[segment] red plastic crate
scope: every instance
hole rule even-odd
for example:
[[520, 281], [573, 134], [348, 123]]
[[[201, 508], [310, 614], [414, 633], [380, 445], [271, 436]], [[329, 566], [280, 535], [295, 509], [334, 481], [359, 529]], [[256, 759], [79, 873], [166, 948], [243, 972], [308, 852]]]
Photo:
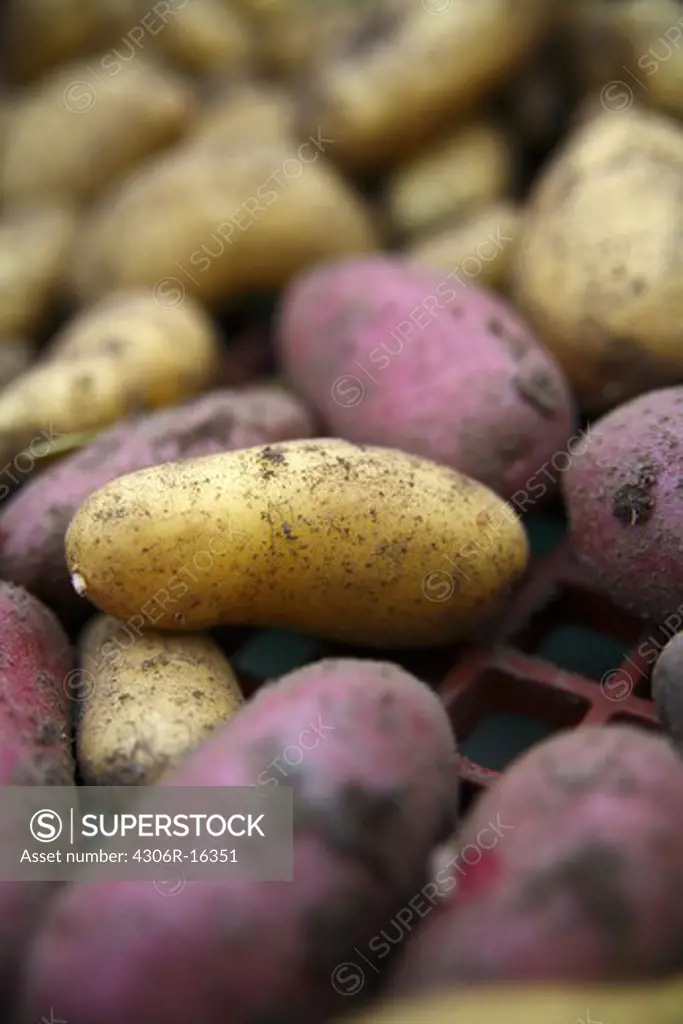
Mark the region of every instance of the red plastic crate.
[[[452, 721], [460, 744], [465, 744], [476, 725], [492, 713], [522, 714], [543, 724], [548, 732], [582, 725], [625, 722], [659, 732], [658, 720], [650, 694], [649, 673], [654, 659], [646, 657], [646, 641], [653, 638], [643, 622], [623, 612], [588, 586], [565, 538], [551, 556], [533, 561], [525, 584], [485, 645], [464, 648], [438, 688]], [[569, 623], [584, 625], [625, 645], [623, 659], [595, 680], [557, 666], [535, 652], [539, 642], [556, 626]], [[489, 786], [500, 773], [462, 754], [459, 759], [460, 774], [470, 798]]]

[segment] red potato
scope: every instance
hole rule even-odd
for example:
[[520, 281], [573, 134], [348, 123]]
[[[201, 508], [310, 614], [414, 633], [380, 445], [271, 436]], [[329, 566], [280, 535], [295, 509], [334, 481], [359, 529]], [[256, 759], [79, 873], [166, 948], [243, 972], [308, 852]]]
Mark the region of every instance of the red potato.
[[259, 1022], [321, 1022], [348, 1004], [333, 989], [332, 972], [352, 951], [377, 933], [424, 883], [430, 849], [452, 829], [458, 790], [453, 734], [443, 705], [428, 687], [395, 665], [370, 661], [328, 659], [302, 668], [265, 687], [167, 779], [167, 785], [246, 786], [279, 779], [273, 766], [291, 743], [306, 751], [302, 763], [286, 769], [282, 784], [295, 788], [294, 880], [290, 882], [204, 881], [189, 885], [172, 898], [159, 894], [151, 882], [76, 884], [63, 894], [37, 940], [26, 967], [20, 1024], [34, 1024], [50, 1005], [70, 1024], [185, 1024], [192, 1019], [207, 1024], [255, 1024]]
[[[479, 801], [457, 835], [458, 858], [444, 871], [457, 879], [453, 894], [431, 914], [397, 964], [388, 990], [394, 995], [458, 985], [510, 982], [627, 982], [656, 979], [683, 972], [683, 904], [678, 895], [683, 889], [683, 763], [665, 739], [626, 725], [584, 726], [541, 743], [517, 760]], [[445, 886], [445, 876], [435, 880]]]
[[617, 407], [594, 422], [586, 434], [584, 449], [562, 476], [562, 492], [569, 519], [571, 542], [587, 579], [619, 605], [637, 616], [664, 624], [670, 635], [683, 624], [683, 547], [681, 543], [681, 516], [683, 512], [683, 387], [677, 386], [648, 392]]
[[314, 429], [310, 414], [300, 401], [279, 386], [260, 385], [240, 391], [218, 390], [180, 406], [147, 414], [135, 420], [118, 422], [83, 448], [36, 476], [0, 511], [0, 575], [22, 585], [63, 612], [84, 604], [72, 588], [65, 560], [64, 539], [69, 522], [82, 502], [95, 490], [119, 476], [160, 463], [290, 439], [312, 436]]
[[[3, 581], [0, 585], [0, 785], [73, 785], [74, 774], [68, 726], [69, 701], [65, 684], [73, 665], [70, 643], [53, 613], [23, 589]], [[0, 881], [0, 1019], [6, 1020], [22, 955], [49, 898], [56, 892], [52, 883], [17, 883]]]
[[[392, 447], [442, 463], [484, 483], [507, 500], [530, 502], [528, 491], [535, 475], [566, 449], [575, 419], [571, 393], [558, 366], [504, 300], [458, 275], [457, 270], [441, 276], [387, 256], [341, 260], [301, 274], [285, 291], [276, 338], [286, 372], [296, 388], [322, 418], [332, 434], [353, 442]], [[547, 493], [553, 473], [536, 489]]]

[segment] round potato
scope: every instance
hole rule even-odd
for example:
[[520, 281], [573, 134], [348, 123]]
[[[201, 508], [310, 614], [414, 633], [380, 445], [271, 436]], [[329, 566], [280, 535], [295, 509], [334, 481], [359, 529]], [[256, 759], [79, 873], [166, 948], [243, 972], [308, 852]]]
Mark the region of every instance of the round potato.
[[87, 498], [70, 524], [66, 540], [67, 561], [75, 591], [120, 620], [135, 614], [159, 614], [158, 629], [199, 629], [220, 623], [278, 625], [361, 644], [402, 647], [446, 644], [462, 637], [496, 610], [527, 567], [527, 538], [514, 510], [482, 485], [435, 463], [394, 450], [356, 446], [337, 439], [292, 441], [154, 467], [115, 480]]
[[680, 538], [680, 521], [683, 505], [683, 387], [674, 387], [647, 393], [624, 404], [597, 420], [585, 434], [585, 450], [568, 468], [562, 479], [562, 492], [569, 519], [572, 546], [583, 567], [584, 574], [596, 588], [606, 592], [615, 603], [638, 616], [660, 622], [671, 615], [676, 628], [680, 628], [683, 603], [683, 551]]
[[222, 0], [176, 0], [167, 5], [170, 9], [161, 29], [150, 36], [149, 41], [160, 56], [172, 65], [192, 74], [203, 75], [246, 72], [251, 68], [254, 57], [254, 44], [247, 26], [237, 14], [232, 4]]
[[402, 261], [384, 256], [370, 259], [350, 259], [314, 269], [296, 279], [284, 294], [276, 338], [283, 366], [297, 390], [317, 412], [331, 433], [357, 443], [384, 445], [436, 460], [488, 485], [505, 499], [530, 505], [547, 494], [558, 474], [533, 479], [558, 454], [557, 463], [566, 465], [568, 441], [575, 418], [571, 393], [562, 372], [526, 325], [500, 297], [487, 293], [453, 270], [442, 276], [428, 275]]
[[514, 293], [518, 304], [565, 370], [588, 414], [602, 412], [641, 392], [683, 380], [680, 353], [680, 325], [683, 314], [683, 296], [679, 280], [683, 215], [683, 127], [655, 112], [634, 109], [617, 115], [603, 111], [583, 124], [542, 173], [525, 220], [517, 256]]
[[100, 428], [133, 413], [172, 404], [195, 394], [205, 387], [220, 363], [220, 343], [214, 324], [199, 305], [187, 298], [180, 307], [164, 308], [147, 290], [132, 290], [111, 295], [76, 314], [57, 335], [43, 357], [0, 393], [0, 452], [11, 458], [35, 434], [48, 427], [51, 434], [82, 433]]
[[403, 254], [410, 263], [444, 276], [450, 274], [461, 279], [465, 274], [465, 267], [477, 267], [477, 285], [504, 293], [509, 290], [523, 218], [522, 210], [511, 201], [502, 201], [484, 207], [461, 222], [444, 227], [437, 232], [415, 239], [403, 250]]
[[7, 118], [3, 142], [3, 159], [0, 165], [0, 189], [7, 204], [29, 204], [41, 200], [87, 202], [144, 158], [181, 137], [193, 116], [194, 102], [191, 90], [179, 77], [147, 59], [124, 59], [114, 50], [60, 67], [30, 88], [13, 104]]
[[474, 210], [505, 195], [511, 185], [513, 176], [512, 159], [509, 143], [503, 131], [493, 124], [475, 123], [440, 141], [394, 172], [388, 183], [386, 202], [389, 216], [394, 227], [404, 235], [411, 236], [427, 231], [447, 219], [463, 219]]
[[78, 688], [80, 711], [77, 729], [78, 764], [86, 785], [150, 785], [171, 768], [195, 745], [205, 739], [218, 725], [229, 720], [244, 701], [236, 676], [219, 647], [209, 636], [142, 631], [135, 621], [122, 622], [107, 616], [97, 616], [87, 626], [80, 640]]
[[547, 25], [552, 5], [546, 0], [485, 0], [448, 2], [433, 0], [416, 3], [411, 1], [370, 8], [356, 33], [336, 59], [327, 60], [307, 84], [303, 99], [304, 117], [310, 131], [319, 130], [334, 140], [334, 158], [355, 169], [374, 169], [394, 163], [433, 138], [459, 114], [467, 114], [487, 92], [510, 77], [535, 47]]
[[683, 633], [679, 632], [674, 635], [664, 647], [659, 655], [652, 671], [651, 682], [652, 695], [662, 727], [673, 742], [679, 753], [683, 754]]
[[153, 287], [161, 304], [180, 302], [185, 292], [197, 295], [203, 302], [226, 303], [246, 291], [278, 290], [297, 271], [323, 259], [351, 252], [374, 251], [379, 238], [369, 210], [323, 156], [329, 140], [316, 133], [297, 147], [279, 140], [257, 146], [186, 145], [150, 163], [121, 187], [112, 200], [96, 211], [79, 236], [78, 251], [71, 266], [74, 288], [83, 301], [115, 288], [144, 284]]
[[5, 213], [0, 222], [0, 339], [20, 335], [29, 335], [41, 328], [58, 301], [62, 291], [64, 267], [75, 231], [76, 221], [72, 212], [66, 208], [48, 205], [23, 212]]

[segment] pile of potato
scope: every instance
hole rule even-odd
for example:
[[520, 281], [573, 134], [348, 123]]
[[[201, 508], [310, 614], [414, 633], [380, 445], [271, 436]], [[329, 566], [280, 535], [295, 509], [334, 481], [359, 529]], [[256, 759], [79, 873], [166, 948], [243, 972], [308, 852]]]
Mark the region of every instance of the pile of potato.
[[[683, 984], [683, 643], [683, 420], [683, 15], [671, 0], [18, 0], [6, 0], [0, 31], [0, 786], [260, 786], [273, 761], [322, 715], [331, 735], [306, 753], [296, 770], [293, 882], [200, 881], [167, 900], [151, 883], [0, 883], [0, 1016], [10, 1024], [63, 1020], [69, 1024], [313, 1024], [416, 1020], [540, 1024], [680, 1022]], [[531, 562], [525, 517], [562, 502], [574, 551], [590, 584], [646, 622], [672, 627], [651, 683], [663, 735], [648, 735], [629, 725], [581, 726], [529, 749], [462, 815], [456, 735], [434, 688], [399, 666], [400, 651], [450, 647], [484, 637], [516, 596]], [[250, 691], [230, 661], [237, 637], [254, 626], [287, 629], [318, 637], [334, 653]]]

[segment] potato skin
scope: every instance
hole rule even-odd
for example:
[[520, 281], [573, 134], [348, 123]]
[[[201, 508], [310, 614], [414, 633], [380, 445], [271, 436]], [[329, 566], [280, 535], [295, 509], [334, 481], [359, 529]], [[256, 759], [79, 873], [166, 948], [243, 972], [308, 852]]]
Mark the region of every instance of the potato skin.
[[683, 633], [679, 632], [673, 636], [661, 651], [652, 670], [651, 681], [652, 695], [662, 727], [673, 742], [679, 753], [683, 755]]
[[[181, 77], [147, 59], [120, 61], [112, 51], [57, 68], [29, 90], [14, 103], [5, 128], [0, 183], [6, 203], [29, 205], [38, 201], [86, 203], [145, 157], [179, 139], [188, 127], [194, 112], [192, 93]], [[99, 77], [91, 68], [100, 68]]]
[[[25, 590], [0, 580], [0, 786], [68, 786], [74, 784], [74, 767], [71, 751], [69, 723], [69, 701], [65, 684], [74, 663], [69, 641], [55, 615]], [[54, 883], [15, 883], [2, 881], [0, 885], [0, 1012], [6, 1020], [22, 956], [48, 901], [55, 893]]]
[[332, 433], [355, 442], [393, 446], [442, 463], [483, 482], [506, 499], [527, 487], [531, 477], [566, 444], [574, 422], [572, 398], [561, 371], [518, 316], [502, 300], [457, 277], [424, 273], [402, 261], [385, 257], [340, 261], [299, 276], [284, 293], [276, 339], [286, 371], [296, 388], [324, 420]]
[[398, 647], [437, 645], [455, 641], [499, 609], [504, 594], [525, 571], [528, 555], [527, 538], [514, 510], [485, 487], [440, 465], [394, 450], [353, 445], [337, 439], [291, 441], [154, 467], [115, 480], [91, 495], [77, 512], [66, 534], [66, 555], [74, 590], [120, 620], [139, 614], [156, 616], [159, 629], [201, 629], [221, 623], [289, 627], [352, 643]]
[[494, 290], [506, 294], [509, 290], [523, 219], [522, 210], [507, 199], [484, 207], [461, 222], [445, 225], [439, 230], [414, 239], [403, 250], [402, 255], [412, 264], [444, 275], [453, 274], [458, 279], [475, 276], [478, 287]]
[[304, 119], [309, 131], [321, 130], [334, 140], [334, 158], [353, 170], [374, 170], [391, 165], [413, 153], [461, 115], [468, 115], [481, 97], [511, 76], [535, 46], [548, 23], [551, 5], [544, 0], [527, 0], [523, 4], [504, 0], [479, 0], [475, 3], [442, 4], [437, 17], [431, 5], [402, 0], [383, 4], [368, 13], [336, 59], [327, 60], [319, 72], [310, 76], [302, 106]]
[[72, 211], [65, 207], [46, 205], [31, 210], [6, 212], [0, 221], [0, 263], [3, 268], [3, 285], [0, 291], [0, 339], [26, 334], [30, 335], [42, 327], [65, 288], [64, 269], [76, 228], [76, 221]]
[[231, 718], [244, 701], [236, 676], [220, 648], [208, 635], [177, 634], [132, 630], [130, 625], [100, 614], [87, 625], [80, 639], [79, 664], [82, 673], [83, 697], [77, 731], [78, 763], [86, 785], [151, 785], [171, 769], [194, 746], [204, 740], [219, 725]]
[[179, 306], [164, 308], [148, 290], [140, 289], [114, 293], [76, 314], [53, 339], [43, 357], [0, 393], [0, 450], [12, 456], [35, 434], [47, 427], [58, 433], [80, 433], [100, 428], [136, 411], [170, 405], [195, 394], [205, 387], [220, 361], [220, 342], [214, 323], [201, 306], [188, 298]]
[[84, 606], [71, 585], [64, 552], [64, 541], [69, 522], [89, 495], [115, 478], [153, 465], [284, 440], [313, 436], [314, 424], [302, 403], [280, 386], [254, 386], [238, 391], [228, 389], [212, 392], [180, 405], [119, 422], [99, 434], [94, 440], [30, 480], [0, 511], [0, 576], [20, 584], [61, 611]]
[[5, 336], [0, 339], [0, 389], [4, 388], [19, 376], [26, 371], [35, 358], [35, 346], [24, 336], [15, 336], [11, 337]]
[[461, 219], [487, 202], [501, 198], [510, 188], [513, 175], [513, 164], [510, 144], [504, 132], [493, 123], [472, 123], [439, 141], [404, 165], [395, 170], [388, 183], [386, 201], [388, 214], [394, 227], [404, 235], [413, 236], [433, 228], [445, 219]]
[[431, 689], [393, 664], [330, 658], [296, 671], [265, 687], [164, 781], [166, 785], [266, 786], [273, 764], [291, 744], [299, 744], [304, 759], [282, 782], [295, 788], [294, 876], [292, 882], [206, 881], [188, 885], [172, 899], [161, 896], [149, 882], [73, 885], [56, 906], [36, 943], [26, 969], [21, 1021], [31, 1022], [47, 997], [72, 1024], [184, 1024], [193, 1016], [205, 1024], [224, 1024], [227, 1005], [233, 1024], [271, 1020], [319, 1024], [349, 1005], [331, 985], [332, 972], [354, 946], [363, 946], [423, 884], [430, 847], [453, 827], [458, 791], [454, 739], [445, 709]]
[[618, 114], [603, 110], [582, 124], [546, 165], [531, 198], [517, 256], [514, 290], [515, 302], [565, 370], [586, 413], [597, 415], [642, 392], [682, 382], [679, 339], [683, 305], [678, 269], [681, 257], [679, 229], [683, 219], [680, 179], [683, 172], [683, 128], [676, 122], [652, 111], [631, 109]]
[[254, 43], [247, 25], [238, 15], [231, 4], [221, 0], [176, 0], [175, 11], [171, 6], [170, 16], [163, 20], [163, 30], [155, 32], [150, 41], [161, 57], [171, 65], [194, 75], [231, 74], [245, 74], [252, 70], [255, 56]]
[[683, 789], [683, 762], [664, 737], [652, 735], [634, 726], [583, 726], [540, 743], [516, 760], [484, 795], [462, 825], [456, 841], [462, 852], [493, 822], [499, 826], [499, 840], [461, 874], [452, 897], [437, 907], [397, 964], [387, 994], [412, 994], [451, 984], [622, 982], [653, 980], [683, 972], [683, 906], [671, 897], [683, 883], [683, 829], [679, 804]]
[[337, 1024], [361, 1024], [413, 1024], [418, 1020], [429, 1020], [430, 1024], [490, 1024], [503, 1020], [508, 1024], [571, 1024], [575, 1021], [617, 1021], [621, 1024], [641, 1024], [645, 1020], [655, 1024], [678, 1024], [683, 988], [680, 979], [659, 985], [597, 986], [498, 986], [494, 994], [487, 988], [465, 992], [457, 988], [412, 999], [384, 1001], [362, 1013], [340, 1019]]
[[656, 390], [631, 400], [597, 420], [585, 435], [585, 449], [562, 476], [562, 491], [569, 520], [572, 545], [588, 579], [623, 609], [659, 623], [683, 603], [683, 556], [680, 549], [680, 512], [683, 495], [680, 484], [683, 461], [683, 387]]
[[195, 294], [202, 302], [223, 305], [244, 292], [279, 290], [296, 272], [320, 260], [355, 252], [374, 252], [379, 242], [378, 230], [369, 208], [324, 157], [330, 141], [315, 132], [298, 146], [276, 138], [258, 145], [207, 145], [200, 140], [180, 147], [147, 163], [95, 209], [78, 236], [78, 254], [71, 263], [69, 279], [77, 296], [84, 302], [115, 288], [144, 285], [152, 288], [161, 304], [174, 305], [186, 294]]
[[295, 106], [291, 94], [277, 84], [248, 81], [232, 83], [226, 87], [217, 89], [200, 110], [188, 136], [188, 142], [193, 143], [244, 145], [248, 143], [264, 143], [277, 137], [291, 143], [296, 137]]

